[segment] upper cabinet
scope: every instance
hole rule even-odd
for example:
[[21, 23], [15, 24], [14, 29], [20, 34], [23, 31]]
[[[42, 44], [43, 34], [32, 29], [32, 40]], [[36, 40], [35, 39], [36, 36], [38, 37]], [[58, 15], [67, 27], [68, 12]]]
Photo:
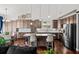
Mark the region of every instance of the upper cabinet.
[[53, 20], [53, 26], [52, 24], [53, 28], [58, 28], [58, 20]]

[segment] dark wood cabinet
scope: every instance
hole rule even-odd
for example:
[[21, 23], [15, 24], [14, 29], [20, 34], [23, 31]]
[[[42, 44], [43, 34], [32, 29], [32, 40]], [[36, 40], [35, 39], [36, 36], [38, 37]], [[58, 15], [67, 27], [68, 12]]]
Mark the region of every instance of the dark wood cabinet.
[[53, 20], [53, 28], [58, 28], [58, 20]]

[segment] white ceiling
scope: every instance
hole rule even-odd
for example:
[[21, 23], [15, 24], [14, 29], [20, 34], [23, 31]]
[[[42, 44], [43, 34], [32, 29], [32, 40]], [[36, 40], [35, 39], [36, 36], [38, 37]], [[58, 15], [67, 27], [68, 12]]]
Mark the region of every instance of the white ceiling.
[[26, 4], [6, 4], [8, 5], [4, 4], [0, 4], [0, 14], [6, 14], [5, 8], [9, 9], [8, 10], [8, 14], [7, 12], [9, 19], [14, 20], [15, 20], [19, 17], [18, 16], [23, 14], [30, 13], [32, 14], [32, 18], [35, 19], [39, 19], [40, 18], [46, 20], [47, 18], [48, 20], [48, 16], [52, 16], [49, 18], [51, 20], [55, 19], [61, 15], [59, 14], [63, 14], [67, 12], [75, 9], [79, 9], [79, 5], [77, 4], [72, 4], [74, 5], [70, 4], [65, 5], [59, 4], [50, 4], [48, 5], [44, 4], [38, 5], [40, 4], [35, 4], [31, 5], [30, 3], [30, 5]]

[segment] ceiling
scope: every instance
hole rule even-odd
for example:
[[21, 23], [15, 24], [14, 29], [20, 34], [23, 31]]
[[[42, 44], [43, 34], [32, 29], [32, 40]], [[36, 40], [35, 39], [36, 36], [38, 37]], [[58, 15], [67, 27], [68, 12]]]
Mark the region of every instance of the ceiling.
[[[9, 19], [12, 20], [16, 20], [18, 17], [19, 16], [23, 14], [31, 13], [31, 15], [32, 17], [30, 18], [35, 19], [40, 19], [41, 18], [43, 20], [51, 20], [55, 19], [61, 15], [69, 11], [71, 11], [75, 9], [78, 9], [79, 8], [79, 4], [63, 4], [65, 5], [59, 4], [47, 4], [49, 5], [45, 4], [0, 4], [0, 14], [4, 14], [5, 16], [6, 12], [5, 8], [7, 8], [7, 14]], [[49, 16], [49, 17], [48, 18], [48, 16]]]

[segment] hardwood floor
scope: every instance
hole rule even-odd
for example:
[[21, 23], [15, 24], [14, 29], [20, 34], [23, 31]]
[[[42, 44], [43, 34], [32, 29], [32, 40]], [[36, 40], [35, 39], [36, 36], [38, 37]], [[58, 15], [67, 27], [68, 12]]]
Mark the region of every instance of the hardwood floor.
[[[54, 40], [54, 51], [58, 54], [76, 54], [76, 51], [71, 50], [65, 47], [64, 46], [62, 42], [58, 40]], [[77, 53], [79, 53], [78, 51]]]

